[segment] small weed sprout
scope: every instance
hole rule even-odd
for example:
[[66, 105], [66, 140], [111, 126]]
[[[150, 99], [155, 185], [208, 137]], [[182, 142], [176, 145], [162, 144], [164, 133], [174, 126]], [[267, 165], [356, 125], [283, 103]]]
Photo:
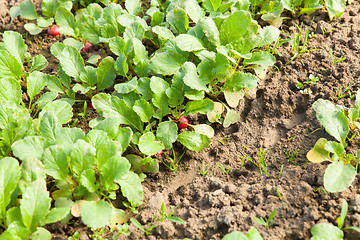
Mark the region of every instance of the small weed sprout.
[[255, 217], [254, 220], [256, 222], [263, 226], [264, 226], [268, 229], [275, 223], [275, 219], [274, 218], [276, 214], [277, 211], [276, 207], [271, 213], [269, 217], [264, 219], [263, 218], [259, 218]]
[[354, 85], [350, 84], [344, 89], [341, 87], [337, 89], [335, 94], [334, 97], [334, 98], [339, 100], [345, 97], [349, 94], [349, 97], [352, 98], [354, 97], [351, 93], [350, 91], [353, 86]]
[[267, 160], [266, 155], [269, 150], [264, 150], [262, 146], [260, 147], [260, 151], [258, 157], [258, 163], [249, 156], [249, 155], [245, 153], [245, 146], [244, 146], [242, 155], [243, 154], [241, 166], [242, 168], [245, 160], [245, 159], [248, 160], [259, 168], [261, 175], [262, 175], [266, 174], [268, 177], [270, 176], [266, 168], [266, 162]]
[[171, 163], [167, 164], [163, 160], [163, 164], [172, 171], [176, 171], [177, 169], [180, 165], [180, 161], [184, 155], [185, 154], [185, 150], [180, 156], [180, 157], [177, 158], [176, 155], [174, 148], [172, 148], [174, 158], [173, 159], [169, 157], [165, 158]]
[[[288, 64], [290, 63], [297, 58], [302, 54], [306, 52], [314, 51], [318, 51], [320, 49], [309, 49], [308, 50], [307, 45], [311, 39], [311, 38], [315, 36], [312, 32], [310, 35], [310, 30], [312, 23], [314, 19], [313, 19], [306, 31], [305, 34], [305, 38], [302, 42], [302, 36], [303, 34], [302, 30], [303, 24], [302, 22], [300, 26], [295, 23], [294, 23], [292, 28], [293, 34], [292, 36], [287, 34], [284, 35], [286, 35], [290, 38], [289, 41], [292, 42], [292, 45], [294, 53], [293, 57], [286, 63]], [[301, 42], [303, 43], [301, 46]]]
[[201, 173], [203, 177], [208, 173], [208, 170], [206, 170], [205, 163], [203, 160], [202, 165], [202, 171], [199, 172]]
[[227, 171], [220, 163], [217, 163], [217, 164], [222, 171], [222, 174], [226, 175], [228, 181], [229, 181], [229, 177], [228, 174], [231, 169], [230, 167]]
[[332, 66], [333, 65], [335, 64], [343, 61], [347, 59], [345, 58], [347, 57], [337, 58], [333, 55], [333, 53], [332, 49], [329, 49], [329, 53], [331, 61]]
[[303, 94], [310, 94], [312, 93], [311, 89], [305, 89], [305, 85], [311, 84], [312, 85], [316, 85], [317, 81], [319, 81], [319, 77], [317, 77], [312, 74], [311, 75], [310, 73], [309, 80], [302, 82], [298, 82], [296, 86], [300, 91]]
[[289, 150], [284, 150], [284, 152], [287, 158], [287, 161], [293, 164], [297, 164], [295, 162], [297, 159], [298, 155], [300, 151], [299, 149], [293, 149]]
[[220, 140], [219, 141], [223, 146], [225, 142], [225, 141], [231, 139], [230, 137], [224, 137]]

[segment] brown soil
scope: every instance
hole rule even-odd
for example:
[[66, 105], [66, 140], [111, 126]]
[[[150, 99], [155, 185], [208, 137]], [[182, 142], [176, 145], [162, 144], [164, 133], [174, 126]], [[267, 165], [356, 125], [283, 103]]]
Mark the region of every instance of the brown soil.
[[[342, 199], [346, 199], [350, 206], [344, 226], [360, 226], [360, 189], [358, 176], [350, 188], [340, 193], [330, 194], [323, 191], [323, 175], [327, 164], [314, 164], [307, 161], [306, 154], [320, 137], [331, 138], [320, 126], [311, 107], [315, 100], [323, 98], [348, 107], [353, 105], [354, 101], [352, 97], [360, 87], [359, 53], [360, 48], [360, 3], [354, 2], [339, 19], [330, 22], [325, 11], [319, 11], [309, 16], [303, 16], [296, 20], [290, 20], [284, 23], [281, 30], [291, 35], [293, 23], [304, 23], [303, 32], [315, 17], [310, 30], [316, 34], [308, 45], [308, 49], [320, 49], [302, 55], [287, 65], [293, 54], [292, 44], [285, 44], [276, 50], [283, 55], [277, 57], [276, 68], [269, 72], [265, 79], [260, 81], [254, 99], [243, 99], [237, 110], [241, 117], [239, 122], [225, 129], [215, 125], [216, 134], [209, 148], [199, 153], [187, 151], [181, 162], [181, 166], [174, 173], [161, 164], [159, 173], [149, 175], [144, 184], [145, 202], [135, 217], [144, 227], [156, 224], [150, 235], [146, 235], [132, 224], [128, 227], [132, 235], [119, 239], [220, 239], [226, 234], [234, 230], [247, 232], [251, 226], [257, 227], [264, 239], [307, 239], [311, 237], [310, 230], [313, 225], [320, 222], [328, 222], [336, 225], [336, 218], [340, 215]], [[56, 73], [56, 62], [48, 51], [52, 43], [61, 39], [48, 37], [45, 32], [35, 37], [29, 36], [29, 51], [33, 54], [41, 51], [37, 45], [43, 41], [42, 52], [49, 60], [50, 64], [46, 73]], [[54, 224], [47, 228], [54, 233], [54, 239], [66, 239], [76, 231], [81, 232], [81, 239], [89, 239], [87, 235], [91, 231], [82, 225], [79, 219], [72, 219], [72, 225]], [[154, 218], [159, 214], [162, 201], [166, 206], [166, 212], [177, 206], [174, 214], [187, 222], [183, 225], [166, 220], [162, 223], [155, 223]], [[269, 176], [261, 173], [258, 167], [243, 158], [244, 152], [257, 162], [260, 149], [267, 150], [266, 163]], [[268, 229], [254, 221], [254, 217], [267, 217], [276, 208], [275, 224]], [[315, 85], [305, 84], [310, 93], [303, 93], [296, 88], [297, 82], [305, 82], [311, 73], [320, 79]], [[13, 25], [5, 27], [25, 34], [23, 20], [15, 20]], [[360, 239], [360, 234], [352, 230], [345, 230], [345, 239]], [[346, 57], [346, 60], [335, 64], [331, 63], [329, 48], [336, 58]], [[289, 162], [285, 151], [297, 152], [293, 162]], [[348, 89], [345, 97], [339, 99], [335, 98], [339, 90]], [[350, 147], [349, 151], [356, 151], [359, 147], [359, 141], [355, 140]], [[0, 0], [0, 11], [13, 4]], [[223, 175], [218, 163], [230, 170], [228, 176]], [[205, 176], [200, 175], [203, 161], [208, 172]], [[9, 16], [4, 16], [0, 22], [1, 30], [4, 22], [9, 22]], [[82, 119], [81, 126], [86, 132], [90, 129]], [[321, 28], [330, 31], [323, 34]], [[165, 157], [159, 157], [159, 162]]]

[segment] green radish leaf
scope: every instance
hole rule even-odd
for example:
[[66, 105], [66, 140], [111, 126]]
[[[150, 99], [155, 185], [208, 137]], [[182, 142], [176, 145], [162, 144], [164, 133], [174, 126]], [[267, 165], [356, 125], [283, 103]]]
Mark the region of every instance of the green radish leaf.
[[350, 165], [345, 165], [343, 161], [338, 161], [340, 162], [335, 162], [329, 165], [326, 170], [324, 176], [324, 186], [326, 190], [332, 193], [339, 192], [341, 192], [350, 186], [355, 179], [357, 173], [354, 167]]
[[[63, 86], [59, 78], [53, 75], [47, 75], [47, 87], [50, 91], [54, 93], [58, 93], [62, 94], [64, 91]], [[53, 100], [55, 98], [52, 98], [49, 102]]]
[[204, 0], [203, 3], [203, 4], [205, 8], [206, 9], [210, 12], [217, 11], [221, 5], [221, 0]]
[[[112, 156], [114, 157], [109, 158], [107, 162], [102, 166], [99, 172], [100, 172], [100, 177], [101, 189], [106, 192], [108, 192], [113, 191], [118, 189], [118, 185], [114, 183], [119, 180], [125, 175], [129, 172], [130, 166], [130, 165], [129, 161], [125, 158], [118, 155]], [[116, 169], [116, 171], [113, 170]]]
[[[224, 240], [248, 240], [247, 236], [243, 233], [238, 231], [234, 231], [232, 232], [227, 234], [221, 239]], [[258, 240], [257, 238], [254, 238], [254, 240]], [[262, 239], [263, 238], [259, 238], [259, 240]], [[209, 1], [211, 0], [206, 0]]]
[[208, 99], [201, 99], [203, 100], [191, 101], [187, 103], [185, 108], [186, 116], [189, 114], [193, 114], [197, 113], [206, 114], [214, 109], [214, 103], [212, 100]]
[[114, 67], [114, 60], [112, 57], [108, 56], [109, 57], [104, 58], [99, 65], [96, 72], [97, 78], [97, 87], [99, 91], [102, 90], [103, 90], [113, 85], [115, 77], [116, 77], [116, 71]]
[[345, 151], [344, 147], [340, 144], [337, 142], [331, 141], [327, 141], [329, 142], [326, 142], [324, 149], [330, 152], [335, 154], [336, 155], [341, 158], [342, 157], [343, 157], [346, 152]]
[[231, 109], [227, 108], [227, 112], [224, 120], [223, 125], [225, 128], [230, 126], [232, 124], [236, 123], [239, 119], [240, 116], [239, 115], [237, 112]]
[[19, 80], [20, 80], [22, 73], [22, 67], [20, 63], [16, 60], [16, 58], [11, 55], [11, 54], [4, 50], [0, 50], [0, 73], [2, 77], [14, 77]]
[[168, 51], [170, 52], [155, 53], [155, 55], [150, 59], [150, 63], [149, 68], [153, 71], [158, 74], [167, 75], [172, 75], [176, 73], [183, 65], [186, 61], [186, 59], [180, 54], [176, 52], [172, 52]]
[[163, 143], [159, 141], [156, 140], [155, 135], [151, 132], [147, 132], [140, 137], [139, 144], [139, 148], [141, 152], [149, 156], [153, 155], [158, 152], [164, 149], [165, 147]]
[[73, 36], [76, 35], [76, 28], [74, 16], [70, 11], [65, 8], [60, 6], [56, 9], [55, 20], [59, 27], [59, 32], [62, 34], [69, 35]]
[[51, 206], [51, 200], [48, 193], [46, 189], [46, 184], [44, 180], [37, 180], [29, 184], [24, 193], [20, 202], [20, 207], [22, 219], [23, 224], [32, 232], [34, 232], [38, 226], [41, 226], [41, 223], [45, 218], [48, 213]]
[[204, 81], [199, 76], [197, 73], [196, 67], [194, 63], [190, 62], [185, 62], [183, 65], [183, 70], [184, 68], [185, 75], [183, 78], [184, 83], [191, 88], [199, 91], [205, 90], [203, 91], [209, 91], [209, 90]]
[[22, 17], [29, 20], [34, 20], [38, 18], [38, 17], [35, 6], [31, 1], [25, 1], [20, 3], [20, 7], [21, 17]]
[[161, 122], [158, 126], [157, 130], [156, 131], [156, 137], [163, 142], [166, 149], [170, 149], [171, 148], [173, 143], [176, 141], [178, 134], [178, 129], [176, 123], [172, 121], [164, 121], [166, 122]]
[[137, 0], [125, 0], [125, 6], [129, 14], [131, 14], [135, 16], [141, 11], [141, 1]]
[[21, 178], [19, 182], [19, 188], [21, 193], [24, 193], [26, 188], [30, 185], [29, 184], [39, 179], [41, 180], [45, 180], [46, 178], [45, 168], [41, 161], [37, 159], [33, 158], [32, 158], [23, 163], [22, 161], [22, 171]]
[[11, 18], [10, 25], [11, 25], [15, 18], [19, 16], [20, 16], [21, 12], [21, 10], [19, 6], [12, 6], [9, 11], [9, 14]]
[[112, 208], [111, 205], [103, 200], [100, 200], [100, 201], [96, 203], [95, 201], [85, 201], [84, 203], [81, 207], [81, 217], [83, 222], [88, 226], [92, 228], [101, 228], [105, 226], [110, 224]]
[[18, 105], [20, 103], [21, 99], [22, 92], [20, 83], [16, 80], [12, 78], [2, 78], [0, 82], [0, 101], [7, 101], [12, 102]]
[[183, 33], [187, 33], [187, 32], [189, 28], [189, 21], [188, 17], [186, 13], [183, 9], [174, 9], [170, 11], [169, 11], [166, 16], [166, 21], [176, 32], [180, 34]]
[[220, 38], [222, 45], [224, 45], [237, 41], [247, 35], [255, 33], [258, 31], [258, 25], [252, 21], [251, 15], [249, 12], [242, 10], [233, 13], [223, 22], [220, 28]]
[[256, 228], [253, 227], [252, 226], [246, 235], [246, 237], [250, 240], [263, 240], [262, 236], [260, 234]]
[[54, 92], [47, 92], [43, 94], [36, 102], [37, 105], [39, 109], [43, 109], [47, 103], [53, 101], [58, 95], [58, 93]]
[[224, 105], [218, 102], [214, 102], [214, 109], [210, 112], [207, 113], [207, 117], [209, 121], [209, 122], [214, 123], [219, 121], [221, 117], [221, 115], [224, 111]]
[[86, 39], [92, 43], [95, 44], [99, 44], [100, 42], [99, 37], [101, 36], [100, 25], [95, 19], [94, 17], [86, 15], [83, 15], [80, 20], [77, 21], [78, 25], [79, 31], [84, 37]]
[[36, 70], [40, 71], [44, 69], [48, 66], [48, 62], [45, 57], [41, 54], [37, 55], [33, 57], [32, 56], [31, 63], [31, 71], [35, 71]]
[[259, 46], [269, 45], [274, 42], [279, 38], [280, 34], [280, 30], [277, 28], [273, 26], [268, 26], [264, 27], [259, 30], [259, 34], [261, 38], [261, 39], [257, 44], [257, 46], [261, 47]]
[[128, 173], [122, 176], [120, 180], [115, 181], [120, 185], [123, 196], [125, 196], [131, 204], [133, 206], [137, 206], [141, 204], [143, 199], [143, 191], [141, 183], [141, 180], [138, 175], [132, 172], [128, 172]]
[[75, 48], [71, 47], [65, 47], [63, 51], [61, 52], [59, 60], [60, 61], [60, 65], [64, 72], [68, 75], [75, 78], [79, 78], [81, 73], [85, 71], [85, 65], [83, 60], [80, 54]]
[[152, 117], [153, 117], [154, 113], [154, 109], [147, 101], [142, 98], [140, 99], [135, 101], [135, 103], [133, 107], [133, 109], [139, 116], [143, 122], [149, 122]]
[[143, 123], [140, 118], [133, 109], [127, 106], [124, 100], [122, 100], [117, 97], [106, 94], [100, 93], [92, 98], [92, 101], [95, 108], [102, 113], [105, 118], [109, 118], [114, 117], [118, 119], [120, 123], [125, 124], [132, 126], [141, 131], [143, 130]]
[[63, 220], [69, 213], [71, 209], [70, 207], [55, 207], [57, 208], [52, 208], [46, 217], [44, 221], [44, 224], [48, 224], [57, 222]]
[[51, 18], [46, 19], [42, 17], [38, 17], [40, 18], [37, 18], [37, 25], [42, 28], [46, 28], [50, 27], [53, 23], [54, 22], [54, 18], [51, 17]]
[[39, 114], [39, 118], [42, 118], [43, 116], [46, 112], [51, 111], [54, 113], [59, 124], [64, 124], [69, 122], [72, 118], [73, 114], [71, 105], [67, 102], [59, 100], [55, 100], [55, 101], [50, 102], [47, 104], [46, 105]]
[[30, 73], [27, 79], [27, 92], [31, 102], [33, 98], [43, 90], [47, 83], [47, 79], [46, 75], [41, 72], [35, 71], [31, 73]]
[[62, 128], [57, 132], [56, 137], [56, 144], [64, 145], [68, 144], [72, 145], [76, 143], [78, 139], [84, 139], [85, 135], [81, 128]]
[[156, 34], [157, 34], [160, 39], [163, 40], [168, 40], [176, 37], [174, 35], [169, 29], [165, 27], [157, 26], [156, 26], [152, 28], [152, 31]]
[[256, 75], [255, 77], [253, 74], [241, 72], [240, 70], [232, 75], [230, 79], [228, 79], [223, 86], [231, 92], [235, 92], [240, 91], [244, 89], [250, 89], [256, 87], [257, 83]]
[[28, 136], [15, 142], [12, 146], [13, 154], [24, 162], [30, 161], [32, 159], [36, 159], [40, 160], [45, 149], [49, 147], [50, 145], [48, 141], [44, 138], [39, 136]]
[[25, 54], [27, 50], [27, 46], [24, 41], [20, 33], [12, 31], [5, 31], [3, 35], [3, 40], [5, 48], [12, 56], [14, 56], [22, 67], [25, 55]]
[[121, 37], [117, 36], [117, 37], [112, 38], [109, 43], [109, 47], [110, 49], [115, 55], [120, 56], [121, 53], [124, 53], [125, 43], [125, 42]]
[[345, 7], [346, 3], [345, 0], [324, 0], [325, 4], [326, 7], [329, 15], [330, 20], [332, 20], [334, 18], [340, 17], [343, 13], [345, 11]]
[[327, 100], [320, 99], [313, 103], [313, 107], [316, 112], [316, 116], [321, 125], [324, 126], [325, 130], [337, 140], [342, 143], [343, 146], [346, 146], [345, 140], [349, 132], [349, 124], [348, 120], [343, 111]]
[[62, 52], [66, 47], [66, 45], [62, 43], [58, 42], [54, 43], [50, 48], [50, 51], [52, 55], [54, 55], [59, 61], [62, 53]]
[[72, 168], [72, 172], [76, 174], [80, 177], [83, 171], [87, 170], [88, 169], [93, 170], [95, 162], [96, 150], [93, 146], [81, 139], [79, 139], [72, 147], [70, 154], [70, 164]]
[[7, 157], [0, 159], [0, 213], [1, 219], [4, 220], [3, 217], [6, 213], [6, 208], [9, 203], [10, 203], [12, 194], [15, 190], [18, 184], [20, 177], [21, 172], [18, 161], [15, 159], [10, 157]]
[[136, 89], [137, 88], [137, 84], [138, 82], [136, 77], [134, 77], [134, 78], [127, 82], [123, 83], [116, 84], [114, 87], [117, 92], [122, 94], [126, 94]]
[[244, 91], [231, 92], [229, 91], [224, 91], [224, 94], [226, 102], [231, 108], [236, 108], [238, 106], [240, 99], [242, 99], [244, 96]]
[[150, 86], [151, 90], [154, 94], [153, 95], [152, 102], [158, 109], [155, 114], [154, 117], [160, 119], [164, 116], [170, 112], [170, 108], [168, 106], [168, 98], [166, 95], [166, 91], [169, 87], [169, 85], [164, 79], [157, 77], [153, 76], [150, 80]]
[[119, 133], [120, 128], [119, 126], [120, 124], [118, 120], [114, 118], [108, 118], [98, 121], [100, 119], [95, 119], [90, 122], [90, 127], [93, 129], [101, 130], [107, 133], [109, 139], [114, 139]]
[[209, 125], [205, 124], [200, 124], [198, 125], [191, 125], [191, 126], [197, 133], [205, 135], [210, 138], [214, 137], [215, 133], [214, 129]]
[[127, 59], [125, 54], [124, 53], [120, 53], [118, 58], [116, 59], [114, 67], [117, 73], [122, 76], [125, 77], [127, 77], [127, 75], [129, 68], [127, 63]]
[[35, 240], [50, 240], [52, 236], [50, 232], [44, 228], [37, 228], [35, 232], [34, 232], [30, 235], [30, 239]]
[[[217, 28], [215, 23], [212, 18], [208, 17], [206, 17], [199, 20], [198, 24], [203, 32], [210, 42], [214, 44], [215, 45], [219, 45], [220, 43], [220, 34], [218, 28]], [[221, 0], [215, 0], [213, 1], [217, 1], [221, 3]]]
[[61, 146], [57, 145], [53, 145], [46, 149], [43, 156], [43, 161], [45, 168], [47, 174], [59, 180], [66, 180], [69, 173], [69, 168], [68, 170], [69, 164], [67, 159], [67, 155], [66, 153], [67, 149]]
[[331, 161], [330, 154], [330, 152], [325, 149], [325, 144], [326, 146], [327, 140], [324, 138], [320, 138], [316, 143], [313, 149], [310, 150], [307, 154], [307, 159], [312, 162], [315, 163], [320, 163], [324, 161]]
[[129, 145], [133, 135], [131, 128], [127, 127], [123, 127], [125, 128], [120, 128], [120, 129], [117, 135], [114, 139], [116, 141], [120, 142], [120, 144], [122, 148], [122, 153], [125, 152], [125, 151]]
[[246, 65], [254, 64], [264, 66], [273, 66], [275, 62], [276, 59], [275, 58], [271, 53], [267, 52], [253, 52], [251, 58], [249, 59], [244, 59], [243, 63], [246, 67]]
[[330, 240], [336, 240], [343, 239], [344, 235], [343, 231], [337, 227], [334, 226], [334, 225], [327, 223], [320, 223], [315, 225], [311, 228], [311, 232], [312, 236], [311, 240], [325, 239]]
[[58, 122], [57, 118], [54, 112], [52, 111], [46, 111], [43, 115], [40, 120], [39, 128], [39, 132], [41, 136], [45, 137], [48, 141], [53, 142], [55, 142], [57, 133], [61, 127], [61, 126]]
[[95, 183], [96, 181], [95, 173], [93, 169], [87, 169], [81, 173], [80, 180], [81, 184], [91, 193], [96, 191], [97, 189], [97, 187]]
[[99, 60], [100, 58], [101, 60], [101, 56], [99, 55], [91, 55], [87, 61], [85, 62], [92, 64], [96, 64]]
[[184, 131], [178, 135], [177, 141], [181, 143], [183, 145], [190, 150], [198, 152], [208, 147], [211, 142], [211, 139], [205, 135], [201, 134], [191, 131]]
[[185, 10], [188, 16], [196, 23], [203, 17], [205, 16], [205, 12], [204, 11], [199, 5], [198, 1], [194, 0], [184, 0], [181, 5]]
[[192, 52], [196, 51], [203, 50], [205, 49], [201, 41], [197, 38], [191, 35], [187, 34], [179, 34], [175, 39], [175, 41], [178, 47], [183, 51]]
[[69, 37], [67, 38], [62, 42], [67, 46], [72, 47], [74, 47], [77, 51], [81, 51], [81, 50], [84, 46], [85, 45], [81, 42], [76, 40], [76, 39]]
[[42, 33], [43, 28], [42, 28], [37, 25], [33, 23], [26, 23], [25, 25], [24, 23], [24, 28], [32, 35], [36, 35], [40, 33], [41, 31]]

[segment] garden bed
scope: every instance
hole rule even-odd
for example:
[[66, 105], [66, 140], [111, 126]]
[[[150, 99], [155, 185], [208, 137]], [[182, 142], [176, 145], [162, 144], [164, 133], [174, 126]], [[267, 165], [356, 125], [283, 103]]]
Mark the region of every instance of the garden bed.
[[[353, 107], [356, 93], [360, 88], [359, 71], [360, 39], [360, 4], [356, 1], [347, 7], [343, 15], [331, 22], [324, 8], [310, 15], [303, 15], [296, 19], [286, 19], [280, 28], [283, 40], [293, 35], [293, 30], [298, 31], [294, 25], [302, 26], [303, 38], [308, 27], [311, 36], [306, 49], [319, 49], [303, 53], [291, 61], [294, 54], [291, 41], [275, 49], [276, 63], [263, 79], [259, 80], [255, 91], [247, 97], [242, 99], [235, 109], [240, 116], [239, 120], [226, 129], [219, 124], [211, 124], [215, 131], [210, 146], [199, 152], [184, 149], [179, 145], [175, 145], [176, 152], [179, 156], [185, 151], [178, 168], [172, 171], [161, 162], [169, 163], [165, 156], [172, 156], [171, 150], [166, 150], [164, 154], [156, 157], [160, 167], [159, 173], [148, 173], [143, 183], [144, 199], [138, 214], [132, 215], [145, 229], [156, 224], [148, 235], [129, 222], [129, 236], [119, 236], [120, 239], [220, 239], [232, 231], [240, 231], [246, 233], [252, 225], [258, 230], [264, 239], [310, 239], [311, 235], [310, 229], [317, 223], [325, 222], [337, 225], [336, 219], [340, 216], [343, 198], [348, 202], [348, 212], [344, 226], [360, 226], [360, 192], [358, 175], [349, 188], [339, 193], [329, 193], [324, 188], [323, 175], [329, 163], [310, 163], [305, 156], [314, 146], [319, 138], [331, 139], [317, 120], [312, 104], [321, 98], [346, 107]], [[28, 47], [28, 52], [32, 55], [43, 53], [49, 64], [43, 72], [49, 74], [56, 74], [58, 67], [58, 61], [50, 52], [50, 48], [53, 43], [64, 39], [63, 35], [52, 37], [44, 31], [35, 36], [28, 34], [24, 28], [25, 19], [18, 18], [10, 25], [10, 16], [0, 12], [4, 17], [0, 29], [16, 31], [22, 34]], [[52, 233], [53, 239], [66, 239], [76, 232], [80, 233], [80, 239], [88, 239], [92, 232], [79, 218], [71, 218], [70, 223], [54, 223], [44, 227]], [[89, 121], [100, 116], [95, 109], [86, 109], [87, 119], [79, 115], [83, 110], [81, 106], [75, 105], [72, 120], [67, 124], [80, 128], [87, 134], [90, 130]], [[155, 221], [160, 211], [163, 202], [167, 213], [174, 209], [174, 215], [184, 220], [185, 224], [175, 223], [167, 219], [161, 223]], [[268, 228], [257, 223], [254, 218], [267, 218], [275, 208], [277, 210], [273, 225]], [[105, 57], [106, 52], [102, 48], [95, 46], [87, 53], [83, 54], [84, 60], [95, 53]], [[350, 229], [345, 231], [345, 239], [360, 239], [360, 233]], [[205, 123], [202, 115], [190, 114], [189, 119], [192, 124]], [[355, 153], [359, 147], [359, 140], [356, 136], [348, 147], [349, 152]], [[258, 168], [249, 158], [258, 164], [260, 159], [266, 162], [266, 168]], [[9, 9], [15, 2], [0, 1], [0, 5]], [[112, 234], [107, 226], [103, 237], [111, 239]], [[318, 79], [314, 84], [309, 82], [311, 74]], [[344, 61], [335, 62], [343, 57], [347, 57]], [[41, 1], [36, 1], [39, 9]], [[299, 87], [299, 82], [303, 83], [303, 88]], [[330, 48], [334, 56], [329, 53]]]

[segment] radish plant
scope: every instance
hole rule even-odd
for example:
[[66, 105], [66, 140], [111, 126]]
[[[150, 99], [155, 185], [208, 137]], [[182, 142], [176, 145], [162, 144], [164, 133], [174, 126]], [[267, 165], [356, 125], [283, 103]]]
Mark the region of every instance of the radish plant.
[[357, 173], [357, 168], [359, 163], [360, 151], [359, 149], [355, 155], [348, 152], [347, 148], [352, 138], [356, 135], [360, 125], [358, 121], [360, 114], [360, 91], [358, 91], [356, 95], [355, 106], [348, 109], [340, 106], [336, 106], [328, 100], [319, 99], [312, 105], [315, 110], [317, 119], [325, 129], [336, 141], [328, 140], [324, 138], [320, 138], [315, 145], [314, 148], [307, 153], [307, 157], [309, 161], [316, 163], [327, 161], [332, 163], [326, 169], [324, 177], [324, 186], [327, 191], [332, 192], [341, 192], [350, 186], [354, 180]]

